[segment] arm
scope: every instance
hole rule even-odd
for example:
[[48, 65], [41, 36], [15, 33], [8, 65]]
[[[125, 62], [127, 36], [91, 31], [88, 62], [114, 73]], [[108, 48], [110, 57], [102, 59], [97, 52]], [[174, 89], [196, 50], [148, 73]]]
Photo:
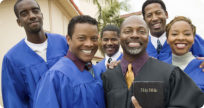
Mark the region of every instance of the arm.
[[34, 103], [33, 108], [71, 108], [72, 106], [72, 102], [71, 104], [73, 97], [73, 93], [71, 87], [70, 87], [68, 79], [61, 72], [55, 71], [48, 71], [41, 79], [38, 84], [35, 94], [34, 99]]
[[28, 108], [29, 106], [29, 97], [28, 97], [26, 88], [25, 83], [22, 76], [20, 71], [19, 70], [10, 60], [5, 57], [4, 57], [2, 65], [2, 89], [3, 103], [5, 108]]
[[194, 43], [191, 48], [190, 50], [194, 56], [199, 57], [204, 57], [204, 42], [203, 38], [196, 34], [195, 37]]
[[204, 103], [204, 95], [203, 93], [193, 81], [188, 75], [183, 72], [180, 68], [176, 67], [173, 71], [171, 77], [170, 75], [168, 95], [166, 100], [167, 108], [200, 108]]

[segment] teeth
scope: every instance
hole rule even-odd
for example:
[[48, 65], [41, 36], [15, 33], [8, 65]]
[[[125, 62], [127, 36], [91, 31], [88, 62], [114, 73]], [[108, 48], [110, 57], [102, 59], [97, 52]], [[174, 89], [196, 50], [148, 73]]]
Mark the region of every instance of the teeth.
[[85, 54], [90, 54], [92, 50], [82, 50], [82, 52], [87, 53]]
[[185, 44], [176, 44], [177, 47], [185, 47]]
[[129, 43], [129, 45], [139, 45], [139, 43]]

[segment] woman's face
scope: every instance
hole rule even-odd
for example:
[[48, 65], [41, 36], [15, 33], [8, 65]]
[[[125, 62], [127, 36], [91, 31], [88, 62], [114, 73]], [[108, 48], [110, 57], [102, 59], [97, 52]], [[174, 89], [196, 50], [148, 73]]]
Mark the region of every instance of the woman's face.
[[183, 21], [178, 21], [174, 23], [173, 23], [171, 27], [170, 26], [169, 35], [167, 41], [167, 42], [170, 46], [172, 50], [172, 53], [176, 55], [180, 56], [187, 53], [190, 49], [194, 43], [194, 37], [193, 32], [191, 27], [187, 22]]

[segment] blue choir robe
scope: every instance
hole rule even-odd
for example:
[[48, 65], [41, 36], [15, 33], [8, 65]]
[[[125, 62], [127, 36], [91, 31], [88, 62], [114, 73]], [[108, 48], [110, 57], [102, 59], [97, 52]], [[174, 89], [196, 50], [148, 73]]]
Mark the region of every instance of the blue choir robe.
[[95, 79], [92, 75], [92, 74], [84, 69], [83, 72], [79, 70], [75, 64], [68, 58], [64, 57], [58, 62], [43, 76], [38, 84], [34, 100], [34, 108], [105, 108], [104, 92], [103, 87], [102, 81], [101, 79], [102, 69], [99, 68], [95, 66], [93, 66], [93, 68]]
[[32, 108], [33, 104], [35, 89], [36, 91], [37, 84], [42, 75], [47, 71], [61, 58], [66, 55], [66, 54], [68, 50], [68, 46], [66, 41], [66, 37], [61, 35], [55, 34], [46, 33], [48, 43], [47, 50], [46, 54], [47, 62], [35, 52], [26, 44], [24, 39], [23, 39], [17, 44], [7, 52], [7, 53], [4, 57], [2, 67], [2, 87], [3, 103], [5, 108]]
[[[204, 60], [199, 60], [195, 58], [195, 59], [192, 60], [186, 67], [183, 71], [195, 82], [200, 89], [204, 92], [204, 72], [202, 72], [202, 68], [199, 68], [199, 66]], [[164, 60], [164, 62], [171, 64], [172, 64], [172, 57], [171, 55], [168, 59]]]
[[[105, 62], [106, 58], [103, 59], [103, 60], [96, 64], [96, 66], [102, 69], [104, 73], [106, 70], [107, 70], [105, 64]], [[122, 59], [123, 54], [121, 53], [122, 54], [118, 57], [117, 61]]]
[[[170, 47], [169, 44], [168, 45], [166, 40], [161, 50], [160, 49], [160, 53], [158, 55], [157, 51], [151, 42], [151, 38], [149, 35], [149, 42], [147, 46], [146, 50], [149, 55], [150, 56], [162, 61], [167, 59], [171, 56], [171, 52], [172, 52]], [[195, 37], [194, 43], [191, 48], [190, 51], [195, 56], [204, 57], [204, 41], [200, 36], [196, 34]]]

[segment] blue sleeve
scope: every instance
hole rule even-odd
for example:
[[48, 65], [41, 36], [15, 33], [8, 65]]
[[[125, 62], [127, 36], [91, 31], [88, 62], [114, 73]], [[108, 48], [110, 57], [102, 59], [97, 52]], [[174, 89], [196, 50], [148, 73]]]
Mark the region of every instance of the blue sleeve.
[[71, 104], [73, 97], [73, 93], [69, 83], [68, 79], [65, 75], [58, 71], [48, 71], [41, 79], [39, 83], [38, 84], [35, 94], [34, 99], [34, 104], [33, 108], [72, 108], [72, 102]]
[[204, 57], [204, 42], [203, 38], [196, 34], [195, 37], [194, 44], [193, 44], [191, 49], [189, 50], [191, 51], [193, 55], [197, 57], [197, 56], [200, 57]]
[[27, 91], [26, 88], [25, 83], [21, 74], [19, 70], [10, 60], [5, 57], [4, 56], [2, 67], [2, 89], [3, 103], [5, 108], [28, 108], [29, 106], [29, 99], [27, 94], [26, 96]]

